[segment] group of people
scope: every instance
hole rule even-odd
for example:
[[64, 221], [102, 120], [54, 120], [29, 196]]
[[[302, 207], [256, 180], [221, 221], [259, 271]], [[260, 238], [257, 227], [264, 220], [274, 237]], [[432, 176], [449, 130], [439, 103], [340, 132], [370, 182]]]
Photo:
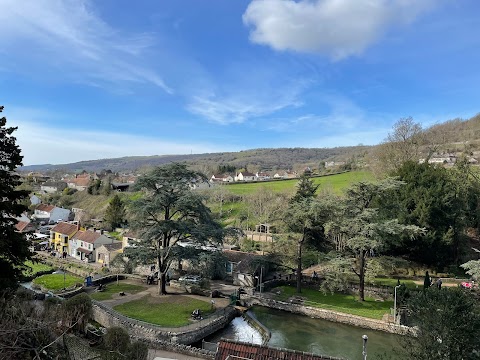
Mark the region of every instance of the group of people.
[[428, 288], [432, 286], [436, 286], [440, 291], [443, 283], [443, 282], [441, 278], [439, 278], [434, 282], [432, 278], [433, 277], [430, 277], [428, 272], [427, 270], [425, 277], [424, 284], [424, 288]]

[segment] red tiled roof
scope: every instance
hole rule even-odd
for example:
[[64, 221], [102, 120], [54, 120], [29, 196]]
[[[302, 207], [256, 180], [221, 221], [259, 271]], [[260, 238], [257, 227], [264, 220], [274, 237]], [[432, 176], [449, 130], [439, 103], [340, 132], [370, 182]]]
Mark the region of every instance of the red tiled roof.
[[18, 221], [16, 225], [15, 223], [15, 227], [18, 232], [21, 232], [25, 230], [25, 229], [29, 224], [29, 222], [19, 221]]
[[40, 204], [36, 207], [36, 210], [48, 212], [51, 212], [55, 207], [54, 205]]
[[90, 179], [85, 177], [78, 177], [80, 178], [75, 178], [68, 181], [69, 183], [73, 183], [77, 186], [88, 186], [90, 182]]
[[59, 233], [61, 234], [71, 236], [75, 234], [78, 230], [77, 225], [64, 222], [60, 222], [50, 230], [53, 232]]
[[101, 234], [96, 232], [90, 231], [78, 231], [73, 238], [74, 239], [80, 240], [88, 243], [92, 243], [93, 244], [101, 235]]
[[242, 174], [244, 176], [253, 176], [254, 178], [255, 174], [248, 172], [242, 172], [239, 174]]
[[230, 359], [241, 358], [245, 359], [266, 360], [339, 360], [341, 359], [328, 356], [317, 355], [310, 353], [287, 349], [282, 349], [271, 347], [227, 340], [221, 340], [218, 345], [218, 349], [214, 360], [225, 360], [230, 355]]

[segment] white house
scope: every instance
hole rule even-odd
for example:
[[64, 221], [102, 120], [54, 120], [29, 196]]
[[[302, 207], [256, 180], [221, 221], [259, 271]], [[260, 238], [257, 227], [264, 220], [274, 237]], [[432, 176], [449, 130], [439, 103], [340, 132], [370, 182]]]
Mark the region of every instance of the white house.
[[91, 262], [95, 262], [97, 260], [96, 251], [97, 248], [105, 244], [119, 243], [121, 248], [121, 242], [117, 240], [108, 237], [98, 232], [91, 231], [89, 230], [85, 231], [79, 230], [69, 241], [69, 247], [70, 255], [78, 259]]
[[47, 193], [53, 193], [63, 191], [66, 187], [67, 189], [67, 184], [64, 182], [59, 182], [61, 181], [54, 182], [48, 181], [42, 184], [41, 185], [41, 190], [46, 192]]
[[61, 221], [68, 221], [70, 216], [70, 210], [54, 206], [55, 205], [39, 204], [36, 208], [34, 212], [34, 217], [38, 220], [47, 222], [51, 220], [56, 222]]
[[231, 175], [225, 174], [216, 174], [218, 175], [213, 174], [210, 180], [212, 182], [233, 182], [234, 180], [234, 179]]
[[237, 181], [254, 181], [256, 178], [255, 174], [247, 172], [241, 172], [236, 175], [234, 180]]
[[256, 176], [256, 180], [261, 180], [259, 181], [268, 180], [270, 179], [270, 175], [268, 173], [262, 172], [258, 172], [254, 175]]

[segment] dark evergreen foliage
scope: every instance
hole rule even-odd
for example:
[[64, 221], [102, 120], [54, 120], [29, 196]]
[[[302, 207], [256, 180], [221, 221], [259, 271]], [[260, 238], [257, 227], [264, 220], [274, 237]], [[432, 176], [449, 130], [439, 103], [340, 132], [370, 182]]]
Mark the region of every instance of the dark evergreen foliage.
[[459, 170], [454, 171], [430, 164], [419, 164], [415, 162], [407, 162], [397, 171], [398, 178], [405, 183], [398, 193], [398, 197], [393, 195], [390, 199], [392, 206], [398, 213], [399, 221], [407, 224], [416, 225], [426, 229], [425, 233], [414, 238], [402, 236], [399, 242], [394, 242], [390, 244], [393, 255], [406, 255], [412, 260], [441, 268], [458, 261], [466, 243], [465, 230], [466, 226], [478, 223], [478, 206], [479, 202], [478, 187], [474, 182], [469, 185], [469, 179]]
[[209, 208], [205, 205], [201, 196], [190, 189], [191, 184], [207, 180], [203, 174], [189, 170], [185, 164], [172, 163], [155, 169], [146, 175], [139, 178], [135, 188], [143, 191], [143, 196], [132, 203], [131, 210], [133, 221], [133, 227], [138, 230], [140, 240], [136, 247], [129, 248], [125, 253], [129, 257], [138, 259], [144, 263], [156, 262], [159, 273], [159, 294], [166, 294], [166, 275], [173, 261], [179, 262], [186, 258], [194, 258], [205, 252], [200, 246], [210, 244], [218, 244], [222, 242], [223, 229], [213, 218]]
[[480, 359], [480, 314], [478, 305], [471, 292], [458, 288], [445, 289], [439, 290], [434, 286], [411, 297], [408, 303], [409, 313], [413, 322], [418, 328], [417, 337], [404, 337], [403, 340], [409, 359], [422, 360], [440, 359], [453, 360]]
[[[22, 160], [21, 151], [16, 142], [16, 138], [12, 135], [17, 127], [6, 127], [6, 117], [0, 118], [0, 291], [4, 291], [16, 287], [18, 281], [21, 277], [21, 273], [25, 260], [30, 259], [29, 243], [23, 234], [18, 233], [15, 228], [17, 221], [15, 218], [19, 216], [28, 209], [22, 202], [28, 195], [27, 191], [16, 189], [20, 182], [20, 178], [15, 172], [16, 168], [22, 165]], [[0, 113], [4, 107], [0, 106]]]
[[116, 194], [110, 201], [109, 205], [105, 213], [104, 219], [111, 229], [115, 229], [115, 228], [120, 226], [124, 223], [125, 219], [126, 212], [124, 203], [123, 203], [118, 194]]

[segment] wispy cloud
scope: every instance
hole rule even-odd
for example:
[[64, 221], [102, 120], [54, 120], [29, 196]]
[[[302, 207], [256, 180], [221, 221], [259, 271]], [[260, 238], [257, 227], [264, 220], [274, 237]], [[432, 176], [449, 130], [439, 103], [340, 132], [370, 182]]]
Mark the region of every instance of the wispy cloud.
[[162, 77], [141, 58], [154, 45], [154, 36], [144, 33], [137, 34], [123, 33], [110, 26], [98, 16], [92, 3], [88, 0], [25, 0], [21, 1], [11, 0], [0, 0], [0, 38], [4, 60], [9, 60], [14, 69], [18, 58], [24, 57], [31, 64], [31, 59], [38, 59], [47, 70], [53, 68], [61, 72], [61, 76], [74, 78], [72, 80], [98, 86], [120, 84], [127, 82], [149, 84], [159, 87], [169, 94], [173, 93], [173, 89], [166, 84]]
[[392, 26], [410, 23], [423, 13], [431, 9], [436, 3], [432, 0], [357, 0], [353, 1], [349, 0], [253, 0], [249, 5], [243, 16], [243, 21], [250, 29], [250, 40], [255, 43], [267, 45], [276, 50], [292, 50], [302, 52], [325, 54], [336, 60], [361, 53], [369, 46], [377, 41]]
[[321, 114], [310, 113], [287, 117], [265, 119], [266, 130], [271, 130], [279, 132], [299, 132], [322, 131], [322, 132], [335, 130], [338, 131], [351, 131], [371, 117], [370, 113], [367, 117], [367, 112], [351, 100], [343, 96], [337, 95], [329, 95], [325, 94], [315, 98], [316, 104], [319, 108], [319, 110], [323, 110]]
[[308, 82], [301, 80], [291, 81], [281, 86], [272, 85], [268, 86], [259, 82], [258, 86], [247, 86], [239, 85], [238, 88], [231, 86], [222, 95], [212, 94], [194, 96], [188, 105], [187, 109], [191, 112], [206, 118], [210, 121], [224, 125], [235, 123], [242, 123], [248, 120], [271, 114], [286, 108], [296, 108], [300, 107], [304, 104], [300, 99], [301, 94], [308, 85]]

